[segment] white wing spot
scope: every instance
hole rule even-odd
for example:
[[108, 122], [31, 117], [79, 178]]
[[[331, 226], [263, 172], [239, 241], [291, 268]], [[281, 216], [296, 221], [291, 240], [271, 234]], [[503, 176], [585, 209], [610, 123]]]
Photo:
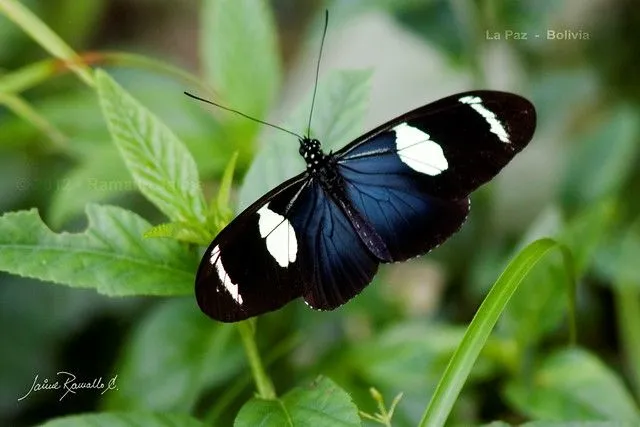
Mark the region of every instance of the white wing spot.
[[283, 216], [271, 210], [266, 205], [257, 211], [259, 218], [258, 224], [260, 234], [266, 241], [267, 250], [281, 267], [286, 267], [291, 263], [295, 262], [297, 254], [297, 242], [294, 230], [289, 221]]
[[[219, 278], [223, 285], [226, 290], [235, 301], [240, 305], [242, 305], [243, 301], [242, 297], [239, 293], [238, 285], [232, 282], [222, 263], [219, 246], [215, 246], [211, 253], [210, 262], [214, 266]], [[215, 289], [219, 292], [218, 288]]]
[[434, 141], [430, 140], [430, 135], [415, 127], [409, 126], [406, 122], [392, 128], [396, 134], [396, 146], [400, 159], [407, 165], [418, 172], [433, 176], [438, 175], [448, 169], [448, 163], [445, 157], [441, 146]]
[[493, 112], [489, 111], [482, 103], [481, 98], [476, 96], [466, 96], [459, 99], [460, 102], [468, 105], [481, 115], [486, 120], [490, 126], [490, 131], [496, 135], [502, 142], [506, 143], [510, 142], [508, 133], [502, 124]]

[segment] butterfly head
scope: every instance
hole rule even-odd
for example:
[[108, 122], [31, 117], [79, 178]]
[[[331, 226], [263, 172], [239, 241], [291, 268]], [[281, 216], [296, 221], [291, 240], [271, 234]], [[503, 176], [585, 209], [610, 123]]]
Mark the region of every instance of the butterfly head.
[[325, 157], [326, 157], [321, 148], [321, 144], [319, 140], [306, 137], [300, 140], [300, 145], [299, 152], [305, 161], [309, 172], [314, 173], [321, 169], [324, 164]]

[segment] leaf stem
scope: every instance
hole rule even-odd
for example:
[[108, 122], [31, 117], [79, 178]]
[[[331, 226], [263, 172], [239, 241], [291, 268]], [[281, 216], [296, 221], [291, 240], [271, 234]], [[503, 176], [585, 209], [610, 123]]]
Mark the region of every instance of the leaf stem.
[[267, 375], [262, 364], [256, 344], [254, 331], [255, 329], [255, 321], [243, 321], [238, 324], [238, 328], [255, 383], [260, 398], [265, 399], [272, 400], [276, 398], [276, 394], [271, 381]]
[[30, 64], [19, 69], [0, 76], [0, 92], [9, 93], [19, 93], [34, 87], [59, 74], [64, 73], [71, 69], [71, 65], [80, 63], [87, 65], [106, 65], [145, 69], [170, 77], [203, 90], [207, 93], [213, 93], [213, 90], [205, 85], [194, 75], [178, 68], [154, 59], [142, 55], [123, 52], [99, 51], [81, 52], [76, 61], [71, 63], [57, 59], [47, 59]]
[[79, 78], [92, 88], [94, 85], [94, 77], [89, 67], [77, 60], [78, 56], [72, 48], [67, 45], [64, 41], [41, 20], [22, 4], [15, 0], [0, 0], [0, 11], [30, 36], [44, 49], [54, 56], [70, 63], [69, 68], [77, 74]]

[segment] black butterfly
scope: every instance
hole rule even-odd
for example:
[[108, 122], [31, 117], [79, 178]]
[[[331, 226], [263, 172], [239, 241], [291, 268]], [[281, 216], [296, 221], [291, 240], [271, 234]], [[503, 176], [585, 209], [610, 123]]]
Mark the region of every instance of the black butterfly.
[[401, 261], [426, 253], [447, 239], [461, 227], [469, 211], [469, 194], [496, 175], [531, 140], [536, 124], [535, 108], [528, 100], [513, 94], [494, 91], [473, 91], [450, 96], [407, 113], [365, 134], [335, 153], [323, 154], [319, 140], [301, 137], [299, 151], [307, 165], [306, 171], [277, 186], [249, 207], [220, 232], [206, 251], [198, 269], [195, 290], [198, 303], [202, 311], [215, 320], [234, 322], [274, 310], [299, 297], [314, 309], [332, 310], [351, 299], [370, 283], [380, 264]]

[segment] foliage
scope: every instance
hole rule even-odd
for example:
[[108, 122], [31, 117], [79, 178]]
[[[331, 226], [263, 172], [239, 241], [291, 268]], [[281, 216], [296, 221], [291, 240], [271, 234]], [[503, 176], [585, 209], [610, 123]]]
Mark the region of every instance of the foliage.
[[[484, 62], [499, 57], [518, 66], [504, 68], [518, 77], [539, 111], [540, 123], [533, 143], [514, 163], [538, 154], [542, 161], [516, 164], [475, 196], [469, 226], [426, 260], [385, 268], [361, 297], [332, 313], [315, 313], [295, 303], [258, 320], [232, 325], [215, 324], [200, 313], [192, 297], [194, 275], [201, 250], [238, 210], [303, 167], [292, 138], [222, 111], [208, 112], [179, 95], [188, 87], [258, 118], [269, 117], [293, 85], [279, 52], [281, 45], [296, 45], [277, 29], [284, 18], [264, 0], [204, 0], [191, 11], [200, 13], [202, 78], [167, 62], [121, 51], [91, 51], [90, 31], [108, 9], [107, 2], [58, 2], [0, 0], [0, 151], [0, 206], [0, 270], [12, 274], [1, 278], [0, 319], [3, 325], [0, 396], [3, 425], [81, 426], [322, 425], [509, 425], [496, 419], [533, 426], [620, 426], [640, 423], [640, 275], [637, 263], [640, 253], [639, 202], [633, 196], [640, 188], [638, 169], [640, 122], [636, 103], [612, 97], [587, 60], [578, 55], [579, 69], [558, 69], [555, 59], [572, 54], [577, 43], [489, 43], [482, 28], [523, 28], [533, 36], [554, 21], [562, 2], [540, 1], [535, 6], [505, 2], [336, 1], [331, 11], [340, 33], [365, 10], [382, 11], [415, 33], [417, 44], [435, 46], [431, 59], [447, 58], [445, 73], [463, 73], [478, 84], [493, 80]], [[335, 150], [361, 132], [378, 85], [376, 67], [322, 72], [310, 132]], [[15, 404], [35, 375], [48, 379], [82, 365], [91, 373], [117, 378], [117, 389], [94, 393], [96, 399], [52, 412], [45, 402], [61, 405], [55, 390], [40, 391]], [[306, 132], [311, 90], [281, 125], [294, 132]], [[48, 55], [25, 47], [27, 36]], [[403, 65], [400, 55], [376, 52]], [[77, 356], [75, 344], [96, 357]], [[425, 303], [425, 289], [437, 289]], [[172, 296], [163, 302], [144, 296]], [[438, 285], [447, 282], [447, 292], [437, 292]], [[48, 282], [39, 285], [15, 276]], [[313, 42], [321, 29], [313, 23]], [[114, 344], [103, 352], [102, 339]]]

